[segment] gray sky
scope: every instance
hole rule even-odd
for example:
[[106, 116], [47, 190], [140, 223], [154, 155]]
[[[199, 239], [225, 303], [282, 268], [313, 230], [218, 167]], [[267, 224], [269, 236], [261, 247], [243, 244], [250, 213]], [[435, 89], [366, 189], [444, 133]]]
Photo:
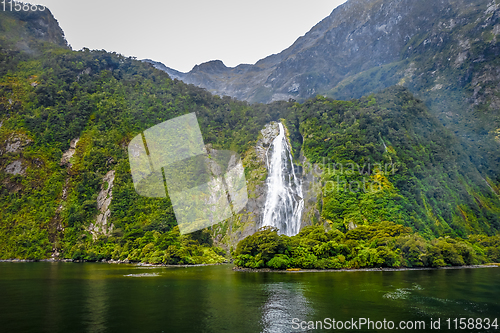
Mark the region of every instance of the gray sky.
[[101, 0], [36, 0], [31, 2], [46, 5], [58, 20], [69, 42], [76, 51], [84, 47], [120, 53], [126, 56], [135, 56], [139, 59], [148, 58], [162, 62], [167, 66], [184, 72], [188, 71], [195, 65], [211, 60], [220, 59], [228, 66], [233, 67], [241, 63], [253, 63], [271, 54], [278, 53], [292, 44], [298, 37], [303, 35], [346, 0], [257, 0], [249, 1], [221, 0], [203, 1], [199, 0], [159, 1]]

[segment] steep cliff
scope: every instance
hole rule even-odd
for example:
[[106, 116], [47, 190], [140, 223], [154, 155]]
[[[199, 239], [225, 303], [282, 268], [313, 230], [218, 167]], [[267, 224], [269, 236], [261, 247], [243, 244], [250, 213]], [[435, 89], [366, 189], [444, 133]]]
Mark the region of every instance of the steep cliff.
[[0, 11], [0, 43], [5, 46], [8, 45], [13, 49], [20, 50], [27, 52], [34, 52], [34, 45], [38, 42], [47, 42], [62, 47], [69, 48], [63, 31], [49, 9], [46, 8], [42, 11], [38, 10], [34, 11], [30, 10], [10, 11]]

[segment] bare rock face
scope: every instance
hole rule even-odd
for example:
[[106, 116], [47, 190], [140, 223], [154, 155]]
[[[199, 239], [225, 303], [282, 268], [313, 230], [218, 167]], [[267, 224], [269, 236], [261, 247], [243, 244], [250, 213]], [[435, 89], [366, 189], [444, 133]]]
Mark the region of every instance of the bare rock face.
[[23, 151], [28, 145], [32, 143], [32, 140], [25, 135], [26, 134], [18, 133], [14, 133], [10, 135], [10, 136], [4, 143], [0, 145], [0, 156], [4, 154], [9, 153], [17, 154]]
[[70, 162], [69, 162], [72, 156], [75, 154], [76, 150], [76, 146], [79, 140], [79, 138], [75, 138], [77, 139], [73, 139], [70, 143], [70, 147], [63, 155], [60, 162], [60, 165], [67, 165], [70, 169], [72, 166]]
[[[271, 122], [261, 130], [261, 134], [255, 146], [249, 149], [245, 154], [243, 161], [247, 180], [248, 198], [246, 209], [229, 221], [225, 240], [215, 234], [215, 240], [233, 246], [246, 237], [251, 235], [259, 229], [261, 222], [266, 200], [267, 192], [267, 181], [268, 172], [267, 155], [273, 141], [279, 134], [279, 127], [277, 122]], [[321, 169], [316, 165], [309, 163], [306, 157], [301, 154], [299, 161], [303, 168], [296, 168], [299, 172], [302, 182], [302, 191], [304, 195], [304, 208], [302, 216], [300, 228], [311, 225], [324, 222], [321, 217], [318, 203], [322, 200], [321, 181]]]
[[17, 160], [7, 165], [6, 169], [5, 167], [5, 172], [12, 175], [16, 175], [20, 174], [21, 175], [25, 175], [27, 167], [23, 165], [22, 160]]
[[64, 36], [64, 33], [56, 20], [48, 8], [45, 8], [43, 11], [39, 10], [2, 11], [2, 21], [6, 17], [10, 17], [20, 21], [21, 25], [12, 31], [10, 31], [7, 37], [17, 41], [16, 46], [18, 49], [26, 51], [32, 51], [29, 46], [24, 40], [18, 41], [19, 37], [26, 38], [28, 37], [36, 39], [40, 41], [52, 43], [64, 48], [68, 49], [70, 48]]
[[116, 171], [112, 170], [107, 173], [103, 179], [103, 184], [100, 192], [97, 199], [97, 207], [99, 211], [95, 224], [93, 223], [89, 226], [89, 230], [94, 238], [95, 240], [99, 234], [109, 235], [113, 229], [113, 224], [108, 225], [108, 219], [111, 213], [109, 207], [111, 203], [112, 199], [112, 194], [113, 184], [115, 177], [115, 172]]
[[[298, 38], [291, 46], [279, 53], [267, 57], [252, 65], [244, 64], [229, 69], [220, 61], [212, 61], [196, 66], [188, 73], [180, 73], [161, 64], [152, 62], [156, 68], [166, 71], [171, 76], [206, 89], [218, 95], [226, 95], [251, 102], [269, 102], [291, 98], [300, 100], [325, 93], [334, 88], [342, 81], [367, 70], [402, 60], [411, 54], [425, 52], [425, 48], [434, 47], [439, 53], [445, 43], [455, 42], [450, 33], [455, 28], [469, 24], [488, 24], [487, 30], [496, 36], [500, 29], [494, 20], [477, 23], [470, 7], [484, 12], [484, 17], [495, 15], [499, 6], [490, 0], [463, 1], [444, 0], [440, 1], [428, 0], [415, 1], [409, 0], [350, 0], [340, 6], [303, 36]], [[457, 66], [468, 60], [471, 46], [467, 38], [457, 38], [457, 51], [452, 62]], [[416, 39], [421, 40], [421, 45], [413, 45]]]
[[[382, 86], [374, 85], [375, 89], [360, 91], [353, 96], [347, 96], [345, 91], [350, 91], [349, 81], [361, 73], [422, 54], [433, 48], [437, 57], [445, 57], [441, 53], [445, 45], [453, 49], [450, 59], [446, 55], [446, 61], [457, 67], [469, 61], [486, 62], [491, 60], [477, 55], [471, 60], [473, 44], [483, 43], [483, 38], [479, 35], [464, 36], [460, 28], [468, 25], [480, 27], [478, 34], [489, 32], [494, 40], [487, 42], [491, 45], [489, 53], [499, 52], [495, 46], [500, 29], [498, 19], [500, 6], [489, 0], [478, 0], [473, 2], [444, 0], [440, 1], [425, 0], [421, 1], [403, 0], [399, 1], [385, 0], [350, 0], [338, 7], [327, 17], [316, 25], [304, 36], [297, 39], [294, 44], [280, 53], [263, 59], [252, 65], [243, 65], [215, 72], [211, 68], [208, 63], [198, 66], [188, 73], [177, 73], [177, 77], [186, 82], [194, 84], [220, 95], [227, 95], [252, 102], [269, 102], [293, 98], [299, 100], [330, 92], [333, 88], [337, 97], [343, 99], [357, 98], [395, 84], [399, 81], [377, 79]], [[435, 72], [423, 73], [424, 68], [419, 68], [419, 73], [438, 81], [441, 74]], [[411, 63], [398, 65], [402, 74], [411, 68]], [[401, 83], [412, 90], [411, 80]], [[449, 79], [443, 76], [444, 83], [448, 83]], [[421, 40], [420, 44], [415, 44], [415, 40]]]
[[218, 231], [219, 226], [224, 228], [223, 224], [211, 228], [215, 231], [214, 239], [221, 244], [236, 245], [238, 241], [254, 233], [258, 230], [261, 220], [261, 216], [264, 209], [267, 192], [267, 188], [266, 181], [268, 172], [267, 167], [267, 159], [266, 154], [273, 141], [279, 133], [278, 123], [273, 122], [266, 125], [262, 130], [256, 145], [248, 150], [242, 157], [247, 182], [248, 200], [246, 208], [227, 222], [228, 231]]
[[261, 131], [261, 138], [259, 139], [255, 148], [259, 161], [265, 163], [267, 158], [266, 156], [267, 152], [271, 145], [273, 141], [279, 134], [279, 127], [277, 122], [273, 122], [266, 125]]

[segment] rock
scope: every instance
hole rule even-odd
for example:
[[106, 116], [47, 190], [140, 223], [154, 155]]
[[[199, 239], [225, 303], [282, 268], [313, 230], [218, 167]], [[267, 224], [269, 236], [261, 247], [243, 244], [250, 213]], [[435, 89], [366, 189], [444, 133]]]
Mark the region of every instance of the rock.
[[94, 240], [96, 239], [99, 234], [109, 235], [113, 229], [113, 225], [108, 225], [108, 219], [111, 214], [109, 207], [111, 203], [112, 199], [112, 194], [113, 184], [115, 176], [115, 172], [116, 171], [112, 170], [107, 173], [103, 179], [103, 183], [101, 186], [101, 190], [98, 195], [97, 200], [97, 207], [99, 211], [95, 224], [91, 223], [88, 230], [90, 231], [92, 235]]
[[259, 162], [266, 163], [267, 161], [266, 154], [273, 141], [279, 134], [279, 127], [277, 122], [271, 122], [264, 127], [261, 131], [261, 138], [257, 142], [255, 149]]
[[9, 174], [15, 175], [19, 174], [21, 175], [25, 175], [27, 167], [22, 165], [22, 161], [20, 160], [16, 160], [8, 165], [5, 169], [5, 172]]
[[17, 133], [13, 133], [5, 142], [5, 147], [3, 150], [0, 146], [0, 155], [3, 155], [5, 153], [10, 153], [17, 154], [23, 151], [23, 150], [33, 141], [26, 136], [27, 135]]
[[70, 141], [70, 148], [64, 153], [63, 154], [62, 159], [61, 157], [60, 165], [67, 165], [70, 169], [72, 166], [70, 162], [69, 162], [72, 157], [75, 153], [76, 151], [76, 147], [79, 140], [79, 138], [77, 138]]
[[[444, 1], [438, 2], [431, 0], [414, 1], [410, 0], [393, 1], [387, 0], [350, 0], [340, 6], [303, 36], [298, 38], [291, 46], [279, 53], [267, 57], [252, 65], [242, 65], [232, 68], [227, 67], [220, 61], [214, 60], [195, 66], [189, 73], [180, 73], [162, 64], [147, 60], [156, 67], [185, 82], [199, 86], [220, 96], [226, 95], [251, 102], [261, 102], [266, 103], [278, 100], [305, 99], [330, 90], [346, 79], [350, 78], [361, 72], [393, 62], [401, 61], [402, 54], [406, 54], [408, 47], [412, 50], [422, 47], [435, 47], [438, 53], [443, 43], [442, 36], [453, 28], [473, 23], [476, 17], [465, 11], [469, 4], [464, 1]], [[426, 34], [420, 45], [409, 45], [409, 41], [416, 35], [422, 35], [425, 30]], [[459, 40], [460, 53], [470, 47], [469, 39], [463, 38]], [[475, 5], [486, 10], [489, 6], [486, 0]], [[464, 60], [465, 53], [458, 57], [459, 62]], [[487, 13], [493, 14], [496, 9]], [[454, 18], [444, 20], [450, 16]]]
[[349, 230], [353, 230], [357, 228], [357, 226], [354, 222], [350, 221], [352, 222], [349, 222], [348, 227]]

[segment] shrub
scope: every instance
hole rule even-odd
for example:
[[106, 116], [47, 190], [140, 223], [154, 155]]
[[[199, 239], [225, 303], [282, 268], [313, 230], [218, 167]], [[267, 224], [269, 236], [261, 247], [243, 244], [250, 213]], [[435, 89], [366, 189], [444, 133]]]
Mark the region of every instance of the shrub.
[[286, 255], [277, 255], [267, 262], [267, 266], [271, 268], [278, 269], [282, 270], [290, 267], [290, 258]]

